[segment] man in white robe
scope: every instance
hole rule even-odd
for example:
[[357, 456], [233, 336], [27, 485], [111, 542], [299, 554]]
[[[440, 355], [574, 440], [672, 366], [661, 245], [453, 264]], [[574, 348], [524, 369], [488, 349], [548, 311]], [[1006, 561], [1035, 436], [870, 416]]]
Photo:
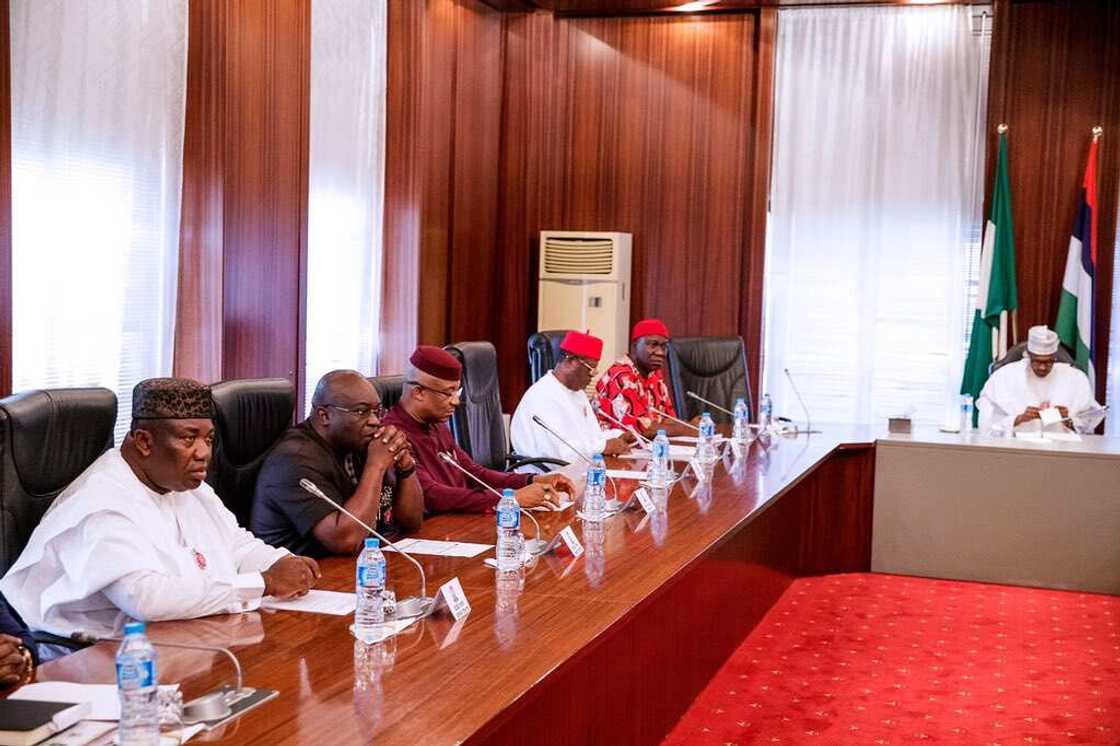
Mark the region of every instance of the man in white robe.
[[186, 379], [152, 379], [138, 383], [133, 392], [132, 428], [121, 447], [104, 453], [57, 497], [31, 536], [23, 552], [0, 583], [3, 594], [31, 628], [66, 636], [78, 630], [101, 635], [119, 628], [126, 616], [145, 621], [183, 619], [255, 609], [264, 594], [286, 599], [307, 593], [321, 573], [314, 561], [269, 546], [238, 526], [235, 518], [205, 481], [213, 440], [212, 403], [208, 388]]
[[1035, 326], [1029, 330], [1027, 354], [1022, 360], [1007, 364], [992, 373], [978, 398], [979, 422], [981, 432], [1000, 431], [1006, 433], [1093, 432], [1103, 417], [1103, 410], [1095, 400], [1087, 376], [1073, 365], [1055, 362], [1059, 342], [1056, 334], [1045, 326]]
[[617, 455], [629, 449], [633, 437], [616, 430], [603, 430], [585, 391], [595, 374], [602, 353], [603, 341], [592, 335], [579, 332], [568, 332], [561, 344], [561, 356], [555, 367], [529, 388], [516, 409], [511, 424], [511, 439], [515, 452], [524, 456], [557, 458], [569, 462], [583, 461], [570, 447], [532, 420], [534, 416], [538, 418], [587, 458], [594, 454]]

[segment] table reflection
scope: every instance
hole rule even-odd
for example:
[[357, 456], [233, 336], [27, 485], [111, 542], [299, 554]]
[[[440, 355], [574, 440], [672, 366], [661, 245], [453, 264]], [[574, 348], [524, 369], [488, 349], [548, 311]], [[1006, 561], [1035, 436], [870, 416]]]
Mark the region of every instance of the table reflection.
[[517, 570], [501, 571], [495, 571], [495, 634], [499, 644], [504, 649], [509, 649], [516, 640], [518, 630], [519, 612], [519, 600], [525, 586], [525, 568], [518, 568]]
[[381, 642], [368, 643], [355, 639], [353, 650], [353, 665], [354, 675], [353, 694], [355, 715], [370, 728], [376, 727], [383, 720], [383, 676], [393, 668], [397, 652], [397, 637], [393, 636]]

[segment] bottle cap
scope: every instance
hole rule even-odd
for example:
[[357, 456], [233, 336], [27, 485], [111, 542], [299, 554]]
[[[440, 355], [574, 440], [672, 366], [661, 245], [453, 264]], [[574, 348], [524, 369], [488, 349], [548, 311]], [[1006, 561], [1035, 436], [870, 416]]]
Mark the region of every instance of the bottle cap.
[[706, 417], [710, 418], [711, 416], [709, 411], [705, 411], [702, 413], [702, 417]]
[[514, 490], [510, 488], [503, 488], [503, 498], [514, 498]]
[[141, 621], [135, 621], [126, 624], [124, 628], [124, 635], [141, 634], [145, 633], [146, 627], [145, 623]]
[[364, 546], [366, 549], [373, 548], [379, 548], [380, 542], [378, 538], [374, 537], [367, 537], [364, 541]]
[[744, 404], [745, 406], [745, 399], [742, 397], [738, 397], [736, 402], [737, 406], [739, 404]]
[[659, 428], [657, 432], [657, 437], [666, 436], [667, 436], [667, 430], [663, 428]]
[[602, 461], [604, 457], [602, 453], [595, 453], [592, 458], [593, 461]]

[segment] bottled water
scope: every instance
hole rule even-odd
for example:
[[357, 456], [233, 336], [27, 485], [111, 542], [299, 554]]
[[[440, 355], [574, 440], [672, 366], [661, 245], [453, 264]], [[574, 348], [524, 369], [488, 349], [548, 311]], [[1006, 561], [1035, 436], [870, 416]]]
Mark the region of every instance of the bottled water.
[[734, 408], [733, 440], [738, 443], [745, 443], [750, 440], [749, 413], [747, 406], [743, 398], [738, 398]]
[[354, 635], [360, 640], [370, 640], [375, 637], [379, 627], [384, 621], [384, 610], [382, 594], [385, 588], [387, 579], [387, 564], [376, 537], [365, 538], [364, 547], [357, 560], [356, 577], [356, 594], [357, 598], [354, 622]]
[[157, 746], [159, 742], [159, 710], [155, 652], [145, 633], [145, 623], [133, 622], [124, 627], [124, 638], [116, 656], [117, 684], [121, 710], [118, 732], [118, 743], [122, 746]]
[[606, 470], [602, 454], [595, 454], [586, 474], [586, 485], [583, 500], [582, 514], [585, 521], [602, 521], [605, 516], [605, 500]]
[[709, 412], [706, 411], [702, 413], [698, 428], [698, 441], [695, 454], [697, 459], [702, 463], [710, 463], [716, 461], [715, 434], [715, 424]]
[[520, 508], [515, 499], [513, 489], [503, 489], [503, 496], [497, 505], [497, 540], [496, 545], [497, 565], [498, 571], [505, 571], [516, 570], [522, 566], [522, 536], [520, 528]]
[[651, 445], [652, 457], [649, 468], [649, 480], [651, 484], [659, 486], [666, 485], [670, 478], [669, 441], [665, 429], [659, 429]]
[[772, 401], [768, 393], [765, 393], [760, 401], [759, 414], [759, 429], [764, 431], [769, 429], [772, 423]]
[[973, 398], [969, 395], [963, 395], [961, 398], [961, 419], [960, 428], [962, 433], [968, 432], [973, 429]]

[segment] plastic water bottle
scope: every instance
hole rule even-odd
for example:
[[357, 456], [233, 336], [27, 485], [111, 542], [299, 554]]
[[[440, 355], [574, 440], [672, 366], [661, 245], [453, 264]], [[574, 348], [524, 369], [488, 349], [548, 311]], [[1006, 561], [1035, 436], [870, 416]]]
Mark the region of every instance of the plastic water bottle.
[[973, 400], [971, 396], [966, 394], [961, 397], [961, 403], [960, 407], [961, 413], [961, 420], [960, 427], [962, 434], [973, 430]]
[[360, 640], [371, 640], [376, 636], [377, 628], [384, 622], [383, 593], [387, 580], [387, 565], [385, 557], [380, 548], [378, 539], [371, 537], [365, 539], [364, 547], [357, 560], [356, 577], [356, 607], [354, 621], [354, 635]]
[[698, 441], [695, 454], [697, 459], [703, 463], [709, 463], [713, 462], [717, 459], [715, 444], [715, 424], [709, 412], [703, 411], [698, 427]]
[[522, 566], [522, 536], [520, 528], [520, 508], [514, 496], [514, 491], [508, 488], [503, 490], [503, 495], [497, 505], [497, 539], [496, 543], [497, 569], [501, 571], [509, 571], [516, 570]]
[[649, 479], [652, 484], [660, 486], [665, 485], [669, 480], [670, 469], [669, 454], [669, 440], [665, 429], [659, 429], [651, 445], [652, 457], [649, 469]]
[[761, 430], [768, 430], [772, 422], [772, 401], [768, 393], [765, 393], [760, 401], [759, 414], [759, 426]]
[[606, 470], [602, 454], [597, 453], [593, 457], [586, 474], [586, 485], [583, 500], [582, 515], [585, 521], [602, 521], [605, 516], [605, 502]]
[[733, 436], [733, 440], [738, 443], [744, 443], [750, 440], [749, 415], [749, 411], [744, 399], [740, 397], [737, 400], [734, 409]]
[[118, 732], [118, 743], [122, 746], [157, 746], [159, 742], [159, 708], [155, 652], [145, 633], [146, 628], [144, 622], [132, 622], [125, 626], [123, 640], [116, 657], [117, 684], [121, 710]]

